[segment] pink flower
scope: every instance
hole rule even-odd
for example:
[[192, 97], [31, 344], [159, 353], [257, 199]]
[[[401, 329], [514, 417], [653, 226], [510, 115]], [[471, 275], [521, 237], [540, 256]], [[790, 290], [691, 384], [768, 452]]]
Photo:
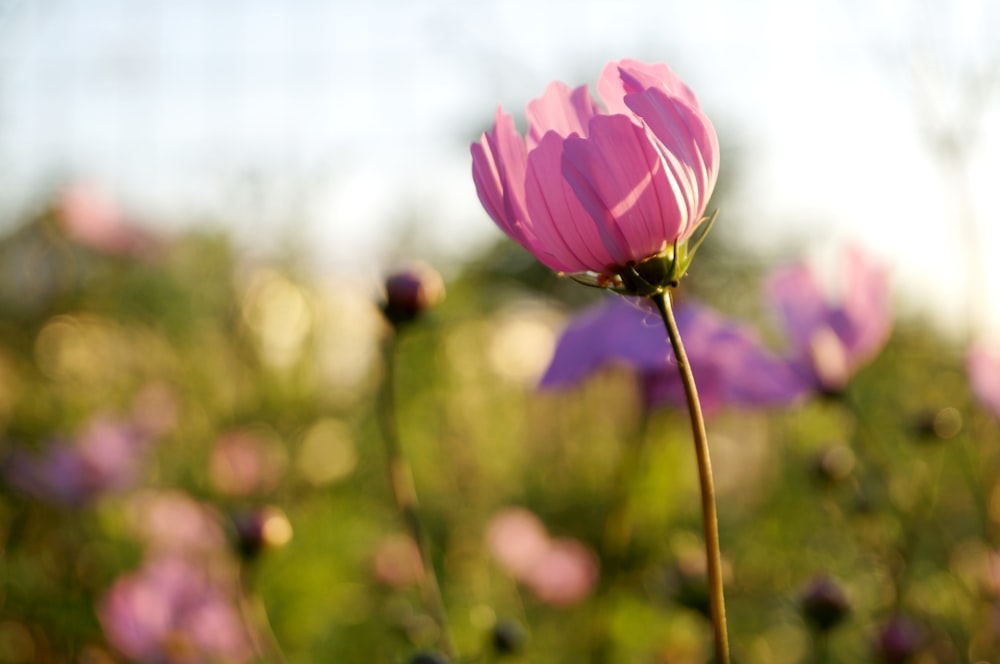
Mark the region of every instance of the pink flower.
[[420, 551], [412, 537], [400, 534], [396, 534], [385, 537], [378, 543], [371, 560], [371, 567], [375, 578], [387, 586], [396, 588], [417, 585], [424, 575]]
[[816, 274], [804, 261], [776, 269], [767, 279], [766, 292], [777, 312], [792, 345], [793, 360], [804, 378], [812, 382], [816, 389], [825, 392], [835, 392], [843, 389], [852, 375], [879, 352], [887, 340], [891, 329], [888, 276], [885, 268], [857, 246], [849, 246], [844, 252], [838, 283], [843, 285], [843, 291], [836, 297], [824, 291]]
[[673, 244], [683, 245], [701, 221], [718, 174], [719, 148], [716, 132], [689, 89], [666, 65], [624, 60], [607, 64], [599, 78], [598, 91], [606, 109], [600, 109], [584, 85], [573, 89], [560, 82], [550, 83], [543, 96], [527, 104], [528, 131], [525, 138], [517, 132], [512, 116], [498, 109], [493, 128], [472, 145], [473, 177], [480, 200], [498, 227], [554, 271], [572, 273], [593, 272], [610, 281], [625, 268], [653, 257], [672, 253]]
[[206, 662], [242, 663], [251, 660], [250, 642], [235, 606], [235, 601], [205, 569], [181, 557], [168, 556], [150, 560], [139, 570], [118, 578], [104, 597], [97, 611], [108, 641], [125, 656], [134, 661], [191, 664]]
[[977, 399], [996, 417], [1000, 420], [1000, 352], [988, 347], [983, 343], [977, 343], [970, 349], [967, 359], [967, 372], [972, 390]]
[[[543, 389], [577, 384], [604, 367], [619, 364], [634, 370], [640, 381], [646, 405], [652, 407], [669, 404], [680, 408], [686, 404], [685, 395], [670, 345], [656, 312], [640, 301], [612, 298], [582, 313], [569, 324], [558, 342], [555, 354], [540, 384]], [[764, 348], [752, 330], [707, 308], [688, 301], [681, 301], [675, 307], [675, 315], [698, 386], [703, 409], [709, 415], [725, 405], [762, 406], [789, 403], [803, 394], [808, 385], [798, 377], [791, 366]]]
[[73, 186], [63, 193], [58, 203], [58, 218], [68, 237], [80, 244], [106, 254], [122, 256], [140, 256], [149, 254], [156, 246], [157, 242], [151, 234], [130, 223], [114, 203], [94, 188], [82, 184]]
[[179, 490], [164, 490], [146, 489], [130, 497], [126, 514], [128, 524], [136, 535], [142, 539], [149, 551], [177, 553], [192, 557], [202, 556], [211, 557], [226, 551], [226, 539], [221, 515], [212, 507]]
[[533, 513], [523, 508], [512, 507], [502, 510], [493, 517], [487, 527], [486, 542], [491, 553], [500, 565], [511, 577], [531, 590], [540, 601], [555, 606], [568, 606], [582, 601], [591, 593], [599, 578], [599, 563], [596, 555], [582, 543], [572, 538], [551, 538], [541, 520]]
[[258, 493], [266, 493], [277, 485], [284, 470], [284, 458], [281, 448], [267, 438], [251, 430], [232, 430], [223, 434], [216, 442], [209, 461], [209, 477], [214, 487], [222, 493], [235, 496], [242, 496]]

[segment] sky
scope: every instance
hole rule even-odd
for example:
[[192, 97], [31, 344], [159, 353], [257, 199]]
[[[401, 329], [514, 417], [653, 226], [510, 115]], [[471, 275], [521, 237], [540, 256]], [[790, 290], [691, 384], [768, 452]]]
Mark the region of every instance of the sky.
[[262, 0], [0, 0], [0, 228], [52, 189], [80, 179], [102, 187], [146, 224], [170, 230], [209, 222], [232, 230], [242, 241], [261, 249], [294, 238], [328, 271], [374, 272], [409, 252], [457, 262], [500, 237], [476, 199], [470, 176], [469, 142], [489, 126], [497, 103], [517, 113], [553, 79], [593, 85], [604, 62], [625, 57], [667, 62], [693, 89], [718, 130], [724, 151], [719, 185], [726, 193], [717, 228], [750, 251], [781, 255], [802, 249], [820, 256], [847, 239], [860, 240], [889, 263], [903, 304], [958, 329], [972, 314], [977, 332], [1000, 338], [1000, 262], [990, 265], [988, 247], [1000, 246], [1000, 215], [991, 200], [1000, 165], [1000, 5], [989, 0], [708, 0], [694, 3], [677, 0], [476, 0], [266, 1]]

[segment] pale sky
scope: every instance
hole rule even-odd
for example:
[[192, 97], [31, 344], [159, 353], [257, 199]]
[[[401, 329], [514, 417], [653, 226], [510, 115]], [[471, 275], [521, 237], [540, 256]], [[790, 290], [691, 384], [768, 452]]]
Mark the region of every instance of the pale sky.
[[[281, 2], [258, 0], [0, 0], [0, 206], [8, 218], [54, 185], [76, 177], [95, 182], [152, 225], [169, 228], [212, 220], [233, 229], [242, 240], [264, 248], [289, 233], [311, 246], [323, 264], [355, 272], [382, 270], [406, 225], [414, 254], [460, 258], [499, 237], [474, 196], [467, 143], [488, 126], [497, 103], [516, 113], [552, 79], [592, 84], [605, 61], [626, 57], [665, 61], [688, 82], [717, 126], [724, 149], [720, 181], [729, 192], [717, 228], [749, 247], [774, 253], [798, 239], [819, 250], [845, 238], [859, 239], [890, 261], [904, 303], [953, 318], [963, 316], [967, 265], [988, 262], [987, 248], [1000, 246], [1000, 214], [991, 200], [1000, 165], [1000, 3], [983, 0], [731, 0], [619, 2], [615, 0], [406, 0]], [[975, 297], [984, 304], [982, 325], [1000, 337], [1000, 265], [984, 266]], [[970, 176], [963, 182], [932, 147], [955, 135]], [[974, 224], [978, 254], [970, 253], [966, 219]]]

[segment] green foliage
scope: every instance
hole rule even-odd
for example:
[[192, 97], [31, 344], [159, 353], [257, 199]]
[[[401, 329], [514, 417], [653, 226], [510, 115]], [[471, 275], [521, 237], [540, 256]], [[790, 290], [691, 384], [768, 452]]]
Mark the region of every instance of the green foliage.
[[[55, 437], [75, 435], [96, 415], [110, 414], [144, 423], [157, 438], [137, 484], [72, 506], [44, 504], [6, 482], [0, 486], [0, 662], [126, 661], [105, 638], [97, 607], [115, 579], [138, 568], [151, 552], [134, 517], [141, 498], [174, 490], [210, 506], [219, 523], [236, 507], [275, 505], [287, 515], [295, 537], [243, 569], [288, 662], [402, 662], [438, 648], [435, 626], [402, 558], [379, 559], [389, 541], [406, 533], [394, 508], [375, 396], [385, 369], [380, 347], [390, 333], [369, 293], [342, 285], [335, 290], [282, 264], [247, 262], [223, 237], [194, 234], [170, 240], [151, 256], [107, 255], [74, 243], [43, 215], [0, 244], [0, 423], [4, 464], [17, 449], [45, 450]], [[395, 412], [401, 445], [410, 461], [432, 562], [437, 571], [460, 662], [705, 662], [710, 632], [699, 606], [700, 518], [689, 430], [684, 414], [662, 410], [644, 420], [631, 376], [612, 368], [576, 390], [539, 394], [533, 386], [562, 318], [594, 294], [558, 278], [505, 243], [471, 264], [448, 284], [448, 300], [395, 338]], [[840, 396], [766, 412], [724, 412], [708, 423], [717, 475], [731, 633], [736, 661], [745, 663], [872, 662], [878, 627], [900, 612], [922, 628], [921, 662], [983, 661], [997, 651], [995, 566], [1000, 426], [972, 403], [960, 352], [924, 325], [900, 322], [886, 350]], [[484, 538], [491, 517], [507, 506], [524, 506], [539, 516], [552, 536], [574, 538], [601, 556], [601, 578], [594, 592], [577, 605], [551, 607], [513, 580], [491, 556]], [[707, 244], [684, 285], [701, 298], [760, 321], [757, 279], [765, 267]], [[221, 439], [234, 431], [250, 435], [270, 449], [262, 479], [250, 489], [233, 490], [214, 456]], [[829, 634], [812, 632], [798, 609], [801, 592], [817, 574], [839, 580], [850, 602], [849, 613]], [[614, 545], [607, 532], [619, 518], [627, 536]], [[236, 553], [225, 553], [223, 565], [238, 569]]]

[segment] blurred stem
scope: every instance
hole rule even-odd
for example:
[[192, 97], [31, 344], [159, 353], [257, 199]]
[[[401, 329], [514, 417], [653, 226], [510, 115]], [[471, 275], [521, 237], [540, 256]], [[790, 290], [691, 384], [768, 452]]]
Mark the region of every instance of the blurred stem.
[[661, 314], [677, 363], [678, 369], [685, 391], [692, 429], [697, 460], [701, 496], [703, 529], [705, 538], [708, 590], [715, 649], [715, 664], [730, 664], [720, 548], [715, 496], [707, 434], [693, 373], [681, 339], [672, 308], [669, 292], [661, 292], [650, 296]]
[[271, 626], [264, 603], [255, 591], [252, 576], [253, 571], [250, 563], [243, 561], [239, 567], [239, 604], [244, 623], [254, 651], [261, 660], [278, 664], [283, 664], [287, 661]]
[[635, 430], [625, 443], [614, 481], [608, 515], [605, 521], [601, 544], [602, 578], [601, 596], [596, 609], [595, 625], [590, 652], [592, 664], [601, 664], [610, 661], [614, 643], [610, 627], [614, 610], [612, 603], [615, 598], [615, 591], [626, 575], [629, 552], [633, 530], [630, 492], [640, 468], [650, 419], [650, 408], [644, 403]]
[[384, 374], [378, 396], [378, 418], [386, 448], [386, 460], [389, 478], [398, 512], [409, 534], [418, 550], [422, 568], [421, 581], [421, 591], [425, 607], [439, 628], [439, 647], [448, 658], [454, 658], [454, 649], [434, 565], [430, 557], [423, 525], [419, 513], [419, 504], [410, 466], [402, 449], [396, 417], [395, 392], [396, 337], [398, 333], [397, 329], [387, 336], [384, 345]]
[[[611, 564], [611, 573], [616, 576], [620, 574], [631, 542], [632, 532], [632, 512], [630, 502], [630, 490], [634, 483], [641, 464], [650, 417], [649, 408], [644, 405], [632, 439], [627, 441], [618, 465], [610, 508], [604, 530], [602, 543], [604, 556]], [[618, 579], [612, 578], [612, 584]]]
[[809, 661], [813, 664], [828, 664], [830, 660], [829, 634], [826, 630], [818, 631], [814, 630], [812, 634], [813, 652], [812, 657]]

